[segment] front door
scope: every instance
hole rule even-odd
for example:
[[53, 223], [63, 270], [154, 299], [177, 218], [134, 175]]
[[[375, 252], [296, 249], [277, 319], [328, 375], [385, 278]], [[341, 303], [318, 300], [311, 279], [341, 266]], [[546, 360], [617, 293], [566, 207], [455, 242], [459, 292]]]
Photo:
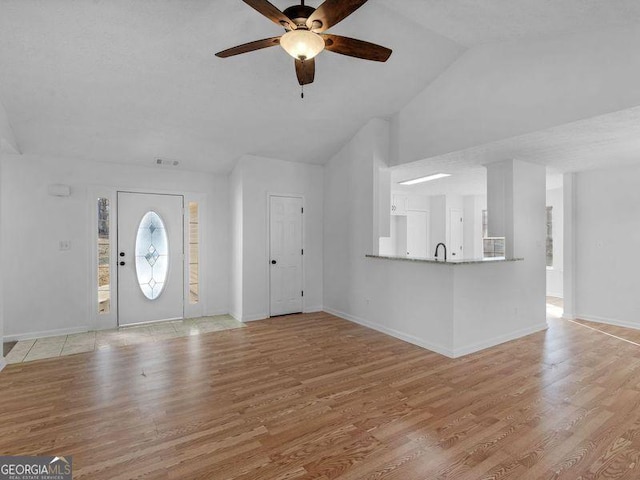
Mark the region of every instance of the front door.
[[302, 213], [303, 203], [301, 198], [292, 197], [271, 196], [270, 201], [270, 315], [275, 316], [303, 312], [302, 270], [303, 245], [302, 238]]
[[146, 194], [118, 192], [118, 322], [120, 326], [183, 318], [184, 281], [183, 248], [184, 235], [183, 228], [183, 197], [174, 195]]

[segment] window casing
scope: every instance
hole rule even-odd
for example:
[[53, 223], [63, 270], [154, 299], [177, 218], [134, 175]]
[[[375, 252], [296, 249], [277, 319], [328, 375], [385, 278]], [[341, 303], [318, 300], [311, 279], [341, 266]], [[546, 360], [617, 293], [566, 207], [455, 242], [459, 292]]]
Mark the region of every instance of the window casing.
[[189, 274], [189, 304], [197, 304], [199, 301], [199, 252], [200, 227], [199, 220], [199, 206], [197, 202], [189, 202], [188, 206], [189, 224]]
[[554, 262], [553, 241], [553, 207], [549, 205], [546, 209], [546, 267], [553, 267]]

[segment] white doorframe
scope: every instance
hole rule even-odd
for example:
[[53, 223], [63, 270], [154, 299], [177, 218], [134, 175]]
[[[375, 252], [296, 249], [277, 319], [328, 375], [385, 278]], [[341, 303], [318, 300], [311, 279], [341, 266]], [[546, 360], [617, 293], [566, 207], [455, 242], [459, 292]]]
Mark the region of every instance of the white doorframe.
[[[301, 222], [302, 234], [302, 248], [305, 252], [302, 259], [302, 270], [301, 274], [302, 278], [303, 291], [306, 284], [305, 272], [306, 254], [305, 218], [306, 204], [304, 195], [283, 193], [267, 192], [266, 199], [266, 249], [265, 276], [267, 287], [267, 295], [266, 300], [268, 305], [267, 310], [271, 317], [271, 291], [270, 270], [271, 250], [270, 246], [271, 232], [271, 198], [275, 197], [296, 198], [301, 199], [303, 211]], [[302, 299], [303, 313], [306, 305], [306, 296], [303, 295]]]
[[[129, 326], [175, 320], [185, 318], [185, 288], [185, 283], [188, 282], [188, 270], [189, 260], [186, 251], [186, 246], [188, 243], [188, 233], [185, 229], [186, 204], [188, 205], [183, 194], [152, 193], [148, 192], [132, 192], [128, 190], [120, 190], [116, 192], [116, 215], [119, 215], [120, 209], [120, 194], [127, 195], [141, 195], [156, 196], [180, 198], [181, 206], [182, 221], [180, 222], [182, 230], [182, 249], [181, 256], [182, 266], [180, 274], [182, 275], [182, 283], [180, 317], [175, 317], [159, 320], [150, 320], [133, 322], [122, 325], [120, 311], [121, 303], [119, 302], [117, 306], [117, 317], [118, 327], [123, 326]], [[129, 247], [124, 247], [119, 244], [120, 236], [120, 224], [119, 217], [116, 224], [115, 239], [115, 250], [116, 254], [125, 248], [129, 251]], [[119, 298], [120, 274], [121, 270], [117, 267], [116, 284]], [[135, 252], [134, 255], [134, 260], [127, 260], [135, 264]], [[117, 255], [117, 262], [123, 260]]]
[[[87, 273], [88, 281], [91, 286], [91, 297], [87, 300], [90, 322], [90, 329], [100, 330], [118, 328], [117, 312], [118, 308], [117, 258], [117, 192], [124, 192], [144, 194], [175, 195], [183, 196], [185, 207], [191, 200], [199, 203], [200, 228], [199, 277], [199, 303], [194, 305], [188, 305], [188, 296], [184, 296], [184, 318], [199, 317], [204, 316], [209, 308], [209, 299], [207, 293], [208, 278], [207, 269], [202, 267], [206, 264], [209, 254], [207, 246], [209, 228], [214, 227], [209, 224], [209, 196], [205, 193], [176, 190], [154, 189], [140, 189], [118, 186], [91, 185], [88, 189], [88, 220], [89, 230], [87, 234], [90, 259]], [[110, 232], [111, 250], [110, 265], [111, 283], [110, 287], [111, 295], [110, 313], [106, 314], [98, 314], [97, 263], [97, 247], [95, 235], [97, 231], [97, 208], [96, 203], [98, 198], [108, 198], [110, 203]], [[188, 258], [186, 254], [183, 264], [184, 268], [184, 278], [188, 279], [189, 271]], [[183, 225], [184, 241], [185, 249], [188, 244], [188, 225]], [[185, 211], [184, 221], [188, 223], [188, 217]], [[185, 288], [189, 288], [186, 280]]]
[[[449, 258], [452, 259], [455, 255], [456, 259], [464, 259], [464, 213], [463, 209], [453, 208], [449, 208], [449, 217], [448, 221], [449, 225], [447, 246]], [[453, 243], [453, 234], [454, 224], [458, 225], [458, 224], [462, 223], [460, 235], [460, 244], [461, 249], [457, 250], [454, 250], [455, 246]], [[456, 219], [459, 218], [460, 222]]]

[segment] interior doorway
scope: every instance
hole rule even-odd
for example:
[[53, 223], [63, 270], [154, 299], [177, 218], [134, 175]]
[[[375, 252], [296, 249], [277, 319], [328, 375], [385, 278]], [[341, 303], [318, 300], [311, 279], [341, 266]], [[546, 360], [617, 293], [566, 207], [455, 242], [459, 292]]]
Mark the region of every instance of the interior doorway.
[[277, 316], [295, 313], [303, 312], [303, 257], [304, 253], [302, 229], [303, 211], [303, 199], [299, 197], [277, 196], [270, 196], [269, 207], [269, 242], [270, 316]]

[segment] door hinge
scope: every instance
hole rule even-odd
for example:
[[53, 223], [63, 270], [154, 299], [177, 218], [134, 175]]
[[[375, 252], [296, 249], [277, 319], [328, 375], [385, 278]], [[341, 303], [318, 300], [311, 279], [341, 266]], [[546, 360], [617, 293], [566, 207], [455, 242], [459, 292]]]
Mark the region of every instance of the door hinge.
[[305, 208], [301, 207], [301, 213], [304, 213], [304, 209]]
[[304, 291], [302, 291], [301, 294], [302, 297], [304, 297]]
[[304, 255], [304, 249], [301, 250], [301, 255]]

